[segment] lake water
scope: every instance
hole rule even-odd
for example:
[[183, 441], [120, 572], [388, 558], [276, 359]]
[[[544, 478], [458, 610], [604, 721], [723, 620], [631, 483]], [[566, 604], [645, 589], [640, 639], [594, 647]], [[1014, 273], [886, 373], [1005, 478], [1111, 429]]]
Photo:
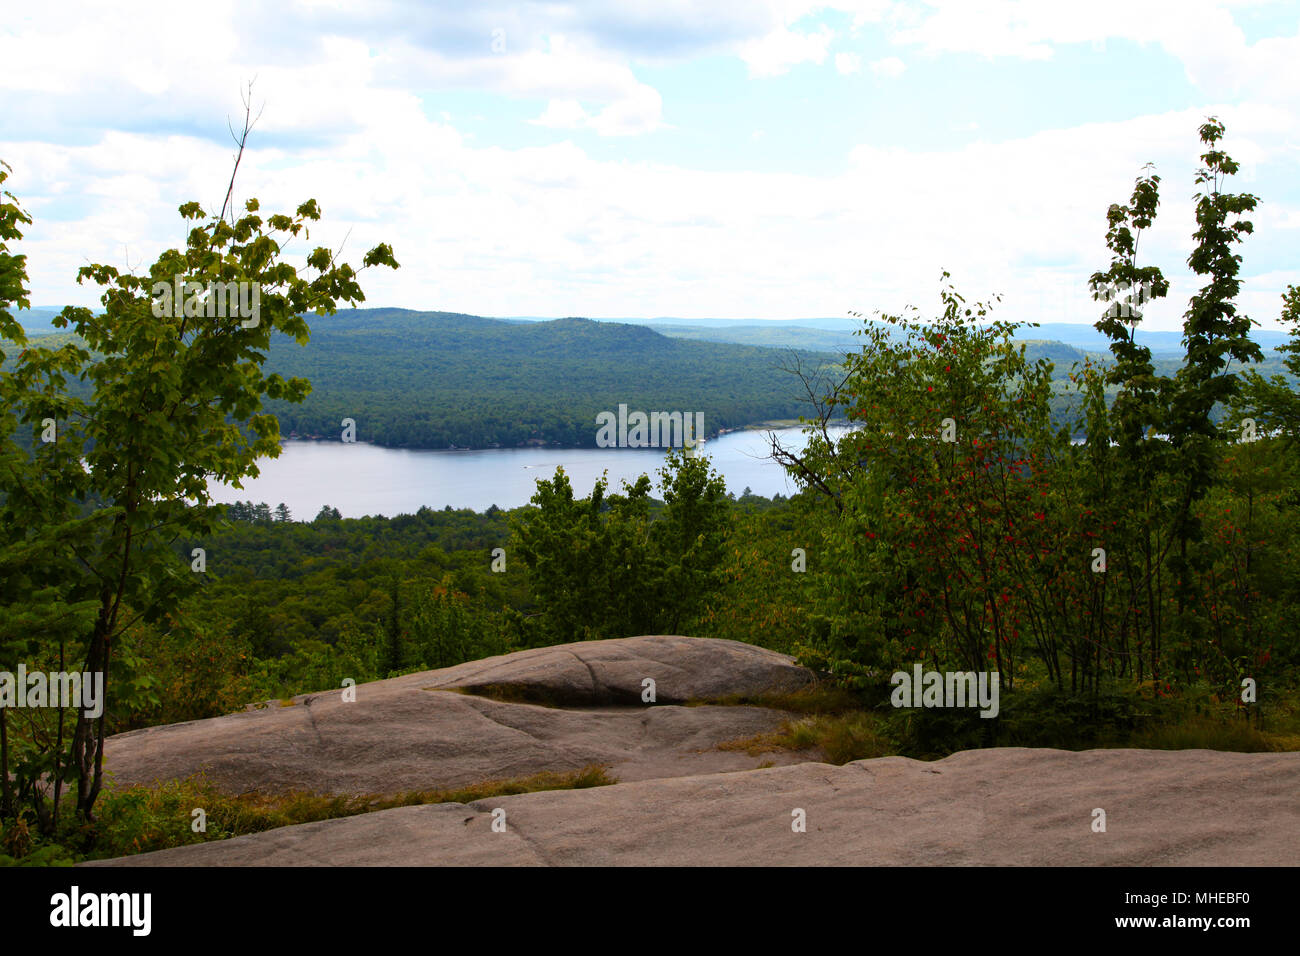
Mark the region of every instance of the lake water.
[[[621, 482], [649, 474], [659, 498], [657, 469], [664, 465], [665, 449], [600, 449], [526, 448], [471, 450], [414, 450], [385, 448], [368, 444], [296, 440], [284, 442], [280, 458], [259, 461], [260, 477], [244, 481], [243, 490], [214, 485], [214, 502], [253, 501], [287, 505], [296, 520], [311, 520], [327, 503], [347, 517], [412, 513], [425, 506], [440, 510], [446, 506], [483, 511], [493, 504], [505, 509], [526, 505], [536, 490], [536, 479], [550, 479], [562, 465], [578, 498], [589, 494], [602, 471], [608, 470], [611, 491], [621, 491]], [[798, 489], [779, 465], [769, 459], [768, 433], [775, 434], [784, 448], [802, 449], [807, 442], [801, 428], [736, 431], [707, 441], [702, 450], [731, 492], [739, 496], [746, 487], [765, 497], [794, 494]]]

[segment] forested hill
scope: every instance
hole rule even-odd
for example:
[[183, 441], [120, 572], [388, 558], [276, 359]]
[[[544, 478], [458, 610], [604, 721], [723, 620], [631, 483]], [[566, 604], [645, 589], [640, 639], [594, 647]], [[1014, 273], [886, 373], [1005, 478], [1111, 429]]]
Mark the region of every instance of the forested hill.
[[[269, 403], [285, 435], [339, 438], [344, 417], [356, 420], [356, 439], [391, 446], [424, 448], [514, 446], [536, 440], [572, 446], [595, 446], [597, 413], [626, 404], [630, 410], [703, 413], [706, 433], [809, 412], [798, 379], [780, 369], [791, 361], [790, 353], [767, 348], [669, 338], [645, 327], [572, 318], [541, 322], [514, 322], [461, 314], [385, 309], [345, 310], [329, 317], [309, 317], [312, 341], [305, 348], [278, 337], [267, 363], [270, 371], [309, 378], [314, 390], [303, 404]], [[805, 351], [798, 354], [806, 369], [842, 362], [842, 355]]]
[[[845, 352], [860, 350], [863, 340], [837, 341], [838, 332], [784, 326], [750, 340], [764, 346], [683, 337], [686, 331], [712, 336], [717, 330], [668, 327], [574, 318], [540, 321], [485, 318], [466, 314], [383, 308], [345, 310], [328, 317], [308, 316], [312, 341], [304, 348], [284, 336], [275, 337], [267, 367], [286, 376], [305, 376], [314, 390], [302, 405], [268, 401], [267, 409], [279, 417], [284, 436], [340, 438], [343, 418], [355, 419], [357, 440], [389, 446], [419, 448], [518, 446], [529, 442], [591, 447], [595, 443], [597, 413], [626, 404], [630, 410], [703, 413], [706, 433], [811, 413], [798, 379], [784, 370], [796, 355], [806, 373], [843, 362]], [[1089, 357], [1108, 365], [1111, 356], [1059, 342], [1023, 338], [1029, 360], [1048, 359], [1055, 364], [1052, 412], [1059, 423], [1074, 420], [1077, 401], [1068, 377], [1071, 366]], [[1257, 368], [1265, 375], [1286, 371], [1266, 344], [1266, 361]], [[1156, 358], [1156, 372], [1172, 376], [1182, 364], [1178, 358]], [[46, 334], [47, 345], [65, 340], [70, 333]], [[84, 397], [85, 386], [74, 381], [70, 391]]]

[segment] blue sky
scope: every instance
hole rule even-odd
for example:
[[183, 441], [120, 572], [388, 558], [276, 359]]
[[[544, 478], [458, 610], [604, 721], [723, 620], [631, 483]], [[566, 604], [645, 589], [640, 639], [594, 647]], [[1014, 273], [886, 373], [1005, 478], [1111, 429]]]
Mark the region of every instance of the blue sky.
[[34, 304], [95, 303], [96, 289], [75, 284], [75, 269], [90, 261], [138, 270], [185, 235], [175, 207], [191, 198], [219, 208], [233, 154], [226, 123], [241, 116], [240, 89], [251, 80], [260, 115], [235, 191], [278, 211], [315, 197], [326, 215], [311, 240], [359, 254], [378, 241], [392, 242], [403, 269], [366, 275], [368, 304], [501, 315], [787, 318], [934, 306], [943, 268], [970, 299], [1001, 293], [1003, 318], [1093, 322], [1086, 277], [1107, 265], [1105, 208], [1126, 199], [1144, 162], [1163, 176], [1161, 217], [1141, 245], [1142, 263], [1162, 266], [1174, 293], [1147, 313], [1150, 327], [1174, 330], [1198, 281], [1188, 271], [1199, 123], [1213, 113], [1227, 124], [1226, 150], [1244, 166], [1229, 188], [1259, 195], [1255, 234], [1243, 245], [1246, 311], [1271, 328], [1282, 290], [1300, 279], [1295, 253], [1300, 232], [1300, 6], [1277, 2], [1094, 2], [803, 0], [503, 3], [308, 3], [124, 4], [110, 8], [29, 5], [0, 24], [1, 157], [15, 168], [9, 185], [36, 220], [25, 239]]

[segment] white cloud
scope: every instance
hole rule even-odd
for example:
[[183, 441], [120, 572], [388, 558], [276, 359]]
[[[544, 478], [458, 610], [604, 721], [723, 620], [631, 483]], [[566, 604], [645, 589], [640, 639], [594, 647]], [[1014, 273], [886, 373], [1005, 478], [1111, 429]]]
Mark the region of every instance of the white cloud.
[[611, 104], [595, 115], [589, 114], [577, 100], [550, 100], [542, 115], [529, 122], [554, 128], [573, 129], [589, 128], [604, 136], [624, 136], [648, 132], [665, 126], [661, 119], [662, 102], [658, 92], [649, 87], [639, 87], [632, 96]]
[[390, 52], [391, 63], [386, 70], [407, 83], [426, 84], [435, 88], [444, 87], [481, 89], [519, 97], [546, 98], [547, 106], [533, 123], [559, 128], [589, 128], [603, 135], [621, 136], [649, 132], [663, 127], [662, 98], [654, 88], [638, 80], [628, 64], [601, 53], [588, 50], [561, 34], [547, 36], [547, 48], [495, 56], [489, 53], [469, 57], [431, 56], [409, 45], [399, 45]]
[[[746, 24], [745, 34], [730, 47], [748, 66], [751, 77], [767, 77], [779, 75], [802, 63], [823, 64], [836, 33], [824, 22], [814, 31], [801, 22], [831, 12], [851, 15], [850, 32], [857, 34], [864, 25], [877, 23], [887, 18], [896, 0], [737, 0], [739, 7], [754, 18]], [[857, 73], [861, 67], [858, 54], [844, 52], [834, 57], [836, 69], [842, 74]], [[705, 3], [712, 8], [716, 3]]]
[[[416, 99], [416, 92], [469, 89], [543, 101], [578, 101], [592, 111], [591, 128], [613, 136], [648, 131], [662, 126], [660, 94], [635, 76], [626, 55], [601, 47], [576, 23], [573, 35], [539, 24], [511, 29], [506, 54], [491, 52], [492, 21], [461, 23], [431, 36], [419, 32], [421, 9], [392, 36], [386, 35], [382, 15], [354, 22], [332, 7], [309, 12], [334, 17], [311, 22], [311, 29], [246, 32], [245, 21], [262, 22], [273, 16], [235, 1], [211, 8], [178, 10], [160, 2], [152, 13], [141, 10], [137, 28], [122, 32], [112, 9], [89, 6], [74, 16], [55, 8], [38, 8], [21, 22], [0, 26], [0, 61], [13, 68], [0, 71], [9, 124], [60, 139], [77, 129], [194, 127], [194, 117], [212, 117], [213, 132], [222, 134], [233, 94], [255, 76], [257, 98], [266, 100], [280, 130], [325, 139], [362, 126], [379, 101]], [[444, 51], [435, 45], [444, 34], [460, 32], [481, 38]], [[196, 69], [192, 45], [175, 42], [176, 35], [204, 37], [203, 69]], [[274, 16], [307, 16], [303, 8], [286, 6]], [[485, 14], [476, 9], [462, 14], [466, 21]], [[102, 44], [106, 35], [115, 37], [110, 52]], [[513, 23], [503, 12], [499, 22]]]
[[[492, 20], [473, 25], [460, 52], [432, 48], [417, 37], [392, 43], [332, 34], [263, 61], [197, 13], [175, 27], [218, 39], [203, 71], [173, 56], [164, 31], [112, 33], [121, 41], [105, 52], [113, 16], [90, 7], [78, 18], [38, 11], [46, 25], [0, 38], [0, 61], [65, 66], [3, 72], [7, 107], [75, 110], [89, 134], [63, 140], [61, 130], [7, 137], [0, 152], [16, 169], [10, 185], [37, 219], [24, 240], [36, 303], [95, 302], [96, 290], [72, 281], [87, 260], [136, 268], [185, 238], [175, 207], [189, 198], [219, 207], [229, 173], [230, 143], [200, 136], [193, 117], [207, 117], [222, 136], [240, 81], [257, 74], [256, 98], [269, 103], [241, 169], [237, 195], [258, 195], [267, 211], [282, 211], [314, 196], [325, 214], [310, 243], [336, 246], [351, 229], [346, 251], [353, 259], [376, 242], [391, 241], [404, 269], [364, 275], [369, 303], [504, 315], [721, 315], [787, 317], [930, 304], [941, 267], [973, 298], [1002, 290], [1006, 317], [1083, 321], [1092, 316], [1083, 283], [1110, 258], [1103, 242], [1106, 206], [1126, 199], [1142, 163], [1155, 159], [1163, 179], [1161, 216], [1141, 250], [1174, 280], [1176, 296], [1152, 314], [1153, 327], [1176, 328], [1194, 281], [1185, 271], [1199, 122], [1216, 111], [1229, 127], [1228, 151], [1262, 179], [1296, 179], [1300, 123], [1290, 103], [1292, 39], [1246, 44], [1212, 16], [1205, 21], [1224, 36], [1219, 52], [1192, 29], [1166, 22], [1148, 38], [1176, 51], [1203, 84], [1224, 84], [1223, 99], [1245, 90], [1257, 103], [1214, 105], [943, 150], [904, 150], [864, 143], [846, 167], [816, 176], [722, 168], [640, 161], [630, 149], [608, 160], [567, 141], [533, 148], [482, 147], [449, 120], [428, 90], [469, 89], [536, 101], [534, 124], [615, 136], [663, 128], [663, 101], [613, 43], [651, 43], [632, 26], [666, 24], [647, 1], [609, 23], [582, 26], [580, 4], [554, 4], [557, 28], [530, 47], [528, 32], [506, 20], [507, 52], [493, 56], [487, 40]], [[1131, 0], [1135, 25], [1099, 15], [1008, 13], [972, 27], [974, 36], [899, 8], [863, 2], [853, 16], [911, 32], [919, 48], [1003, 49], [1034, 56], [1035, 47], [1151, 29], [1143, 0]], [[715, 6], [713, 30], [728, 51], [747, 41], [751, 71], [760, 76], [827, 59], [832, 31], [805, 22], [811, 2]], [[1267, 198], [1244, 250], [1252, 315], [1269, 321], [1288, 273], [1280, 250], [1294, 245], [1300, 210]], [[869, 65], [876, 75], [898, 75], [904, 62], [893, 56]], [[764, 117], [763, 154], [784, 132]], [[704, 26], [672, 40], [704, 44]], [[1249, 272], [1271, 249], [1275, 262]], [[127, 123], [138, 112], [152, 122]]]
[[1295, 36], [1270, 38], [1249, 44], [1233, 16], [1234, 8], [1269, 5], [1265, 0], [1183, 0], [1173, 10], [1165, 0], [1094, 0], [1086, 5], [1026, 0], [925, 0], [925, 4], [901, 5], [894, 14], [894, 43], [919, 45], [929, 53], [965, 52], [990, 57], [1006, 56], [1033, 59], [1051, 59], [1056, 45], [1086, 43], [1101, 49], [1109, 38], [1159, 46], [1182, 62], [1189, 81], [1215, 95], [1247, 93], [1268, 103], [1300, 103], [1300, 73], [1292, 65], [1300, 60], [1300, 28]]
[[[908, 17], [899, 19], [901, 23], [911, 22], [897, 31], [893, 38], [896, 43], [922, 45], [928, 52], [974, 52], [986, 56], [1015, 56], [1032, 59], [1048, 59], [1052, 54], [1046, 23], [1080, 19], [1077, 7], [1072, 13], [1060, 4], [1055, 14], [1040, 7], [1011, 0], [927, 0], [926, 7], [911, 3]], [[1100, 20], [1100, 15], [1094, 18], [1089, 11], [1084, 18]]]
[[870, 68], [873, 74], [884, 77], [895, 78], [901, 75], [905, 70], [905, 64], [900, 58], [891, 56], [872, 62]]
[[[280, 211], [315, 196], [326, 214], [310, 243], [336, 246], [351, 229], [346, 253], [354, 258], [378, 241], [391, 241], [404, 269], [364, 274], [369, 303], [501, 315], [664, 315], [790, 317], [933, 305], [939, 270], [949, 268], [960, 290], [972, 299], [1003, 291], [1002, 317], [1056, 321], [1095, 319], [1085, 288], [1087, 275], [1106, 265], [1104, 210], [1127, 196], [1143, 163], [1154, 158], [1163, 177], [1161, 217], [1142, 245], [1144, 262], [1159, 264], [1175, 283], [1175, 296], [1151, 311], [1151, 328], [1176, 328], [1196, 280], [1182, 267], [1193, 226], [1191, 198], [1200, 110], [1039, 133], [1002, 144], [973, 143], [956, 150], [910, 151], [863, 144], [842, 173], [820, 176], [695, 169], [661, 163], [596, 159], [572, 142], [524, 149], [476, 148], [454, 130], [427, 118], [415, 104], [393, 103], [340, 143], [287, 152], [260, 146], [256, 133], [237, 185], [238, 196], [258, 195], [267, 211]], [[70, 285], [76, 268], [88, 260], [137, 266], [184, 239], [175, 205], [192, 197], [217, 206], [229, 171], [229, 150], [199, 139], [119, 132], [86, 147], [19, 144], [5, 153], [17, 170], [12, 185], [37, 218], [25, 241], [35, 302], [94, 301], [94, 289]], [[1223, 108], [1234, 156], [1257, 147], [1260, 165], [1295, 161], [1280, 145], [1300, 137], [1300, 122], [1281, 110]], [[1250, 301], [1259, 320], [1273, 319], [1284, 274], [1251, 274], [1252, 252], [1287, 242], [1300, 219], [1295, 210], [1274, 206], [1244, 250]], [[88, 210], [71, 222], [51, 215], [70, 194]], [[560, 103], [552, 118], [591, 123], [587, 111]]]
[[782, 27], [759, 39], [749, 41], [741, 45], [739, 52], [753, 76], [773, 76], [785, 73], [793, 66], [807, 62], [820, 64], [825, 60], [834, 32], [824, 24], [817, 32], [801, 33]]
[[854, 74], [860, 72], [861, 68], [861, 62], [860, 58], [857, 54], [841, 52], [836, 54], [834, 61], [836, 69], [840, 74], [845, 75]]
[[543, 113], [538, 117], [530, 121], [535, 124], [556, 128], [577, 128], [590, 124], [591, 118], [578, 101], [570, 99], [549, 101]]

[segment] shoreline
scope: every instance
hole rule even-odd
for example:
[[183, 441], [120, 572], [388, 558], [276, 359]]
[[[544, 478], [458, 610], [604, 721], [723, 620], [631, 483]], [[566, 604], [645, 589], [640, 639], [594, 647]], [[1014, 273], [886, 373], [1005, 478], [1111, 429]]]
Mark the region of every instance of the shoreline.
[[[629, 448], [623, 446], [604, 448], [594, 445], [578, 445], [559, 443], [528, 443], [517, 445], [447, 446], [391, 445], [358, 439], [354, 442], [344, 442], [338, 438], [310, 435], [291, 434], [280, 438], [281, 447], [288, 443], [347, 444], [363, 444], [371, 447], [402, 451], [436, 451], [440, 452], [539, 449], [565, 451], [572, 450], [637, 451], [667, 450], [669, 446], [649, 446], [642, 448]], [[768, 431], [803, 428], [807, 424], [792, 420], [769, 420], [720, 430], [705, 435], [702, 441], [706, 443], [730, 434], [757, 431]], [[831, 428], [847, 428], [849, 423], [836, 423]], [[677, 449], [683, 446], [670, 446]]]

